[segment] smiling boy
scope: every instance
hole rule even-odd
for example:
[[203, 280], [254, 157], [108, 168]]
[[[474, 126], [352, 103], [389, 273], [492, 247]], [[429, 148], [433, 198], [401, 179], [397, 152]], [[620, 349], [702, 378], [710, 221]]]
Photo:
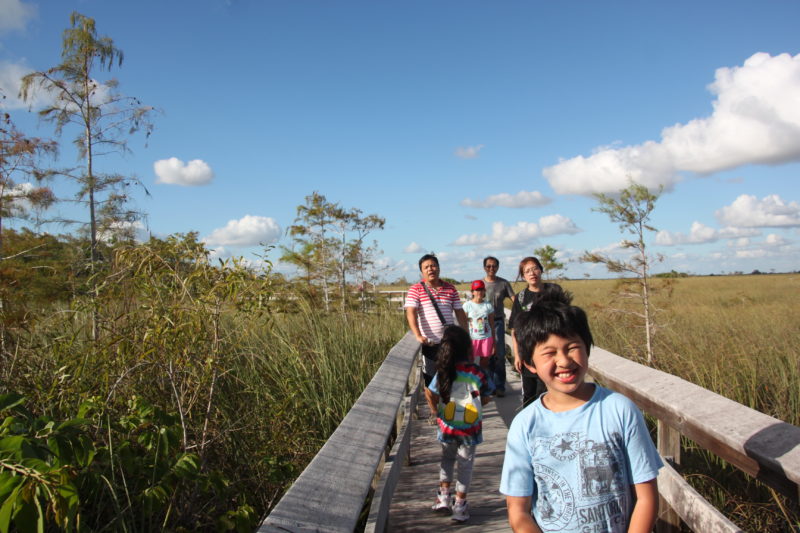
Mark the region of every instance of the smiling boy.
[[509, 431], [500, 489], [506, 497], [510, 525], [516, 533], [550, 531], [577, 532], [650, 532], [657, 515], [657, 471], [663, 464], [654, 446], [638, 408], [626, 397], [585, 380], [592, 337], [584, 310], [570, 304], [570, 297], [557, 285], [537, 295], [537, 303], [515, 323], [515, 333], [520, 356], [524, 365], [544, 382], [548, 391], [518, 414], [513, 421]]

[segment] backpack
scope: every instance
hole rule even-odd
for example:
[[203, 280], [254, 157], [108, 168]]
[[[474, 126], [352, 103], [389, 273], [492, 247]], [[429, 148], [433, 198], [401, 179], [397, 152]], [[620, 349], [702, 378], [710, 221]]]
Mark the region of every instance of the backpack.
[[450, 400], [445, 406], [442, 414], [442, 418], [445, 423], [450, 426], [457, 429], [468, 428], [474, 426], [482, 420], [482, 405], [479, 386], [479, 380], [477, 387], [474, 378], [464, 376], [457, 372], [456, 377], [452, 385], [450, 393]]

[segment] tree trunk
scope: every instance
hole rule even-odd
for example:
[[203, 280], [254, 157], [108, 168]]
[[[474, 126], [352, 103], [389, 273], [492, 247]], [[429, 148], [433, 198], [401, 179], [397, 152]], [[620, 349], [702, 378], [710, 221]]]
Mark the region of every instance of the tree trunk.
[[642, 262], [641, 282], [642, 286], [642, 298], [644, 310], [645, 323], [646, 343], [647, 363], [652, 364], [653, 359], [652, 336], [652, 320], [650, 312], [649, 291], [649, 273], [647, 259], [645, 252], [645, 246], [642, 234], [640, 232], [639, 250]]

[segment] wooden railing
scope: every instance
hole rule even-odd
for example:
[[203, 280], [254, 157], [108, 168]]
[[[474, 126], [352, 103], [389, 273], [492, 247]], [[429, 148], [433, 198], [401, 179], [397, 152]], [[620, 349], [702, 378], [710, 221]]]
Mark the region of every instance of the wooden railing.
[[[693, 531], [705, 533], [742, 531], [688, 485], [672, 466], [680, 464], [680, 436], [685, 436], [788, 497], [796, 507], [800, 493], [800, 428], [768, 416], [672, 375], [636, 363], [593, 346], [590, 358], [590, 375], [604, 385], [629, 397], [645, 412], [658, 420], [657, 448], [668, 464], [659, 472], [658, 483], [661, 502], [657, 531], [676, 531], [681, 520]], [[385, 529], [389, 506], [400, 469], [408, 453], [410, 423], [419, 384], [415, 371], [419, 345], [409, 332], [392, 349], [376, 374], [338, 428], [261, 525], [259, 532], [352, 532], [367, 512], [369, 494], [373, 494], [365, 531], [381, 532]]]
[[385, 460], [387, 444], [396, 433], [398, 413], [406, 411], [403, 402], [419, 347], [413, 335], [407, 333], [390, 351], [380, 368], [341, 423], [320, 451], [293, 484], [259, 528], [258, 532], [352, 532], [356, 526], [374, 482]]
[[657, 444], [661, 455], [669, 460], [658, 476], [659, 493], [662, 499], [660, 530], [667, 530], [678, 525], [678, 516], [695, 532], [742, 531], [726, 519], [687, 484], [669, 463], [680, 464], [680, 436], [684, 435], [706, 449], [788, 497], [797, 505], [800, 485], [800, 428], [766, 415], [672, 375], [636, 363], [599, 348], [593, 348], [590, 357], [590, 374], [608, 387], [628, 396], [645, 412], [658, 420]]

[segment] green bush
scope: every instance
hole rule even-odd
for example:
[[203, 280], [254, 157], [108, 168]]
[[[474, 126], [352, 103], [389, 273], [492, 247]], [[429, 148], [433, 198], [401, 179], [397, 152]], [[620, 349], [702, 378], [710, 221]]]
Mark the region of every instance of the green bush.
[[[133, 531], [160, 530], [172, 521], [172, 515], [184, 515], [179, 521], [203, 529], [205, 519], [190, 507], [200, 494], [211, 500], [214, 495], [229, 492], [230, 483], [217, 471], [201, 471], [198, 454], [184, 452], [180, 445], [181, 427], [177, 418], [139, 399], [129, 402], [128, 410], [117, 419], [96, 410], [98, 402], [88, 400], [78, 408], [78, 417], [61, 422], [42, 416], [36, 417], [24, 407], [24, 397], [17, 394], [0, 395], [0, 412], [6, 417], [0, 429], [0, 532], [6, 533], [12, 524], [20, 532], [41, 531], [46, 524], [68, 531], [127, 530]], [[242, 505], [232, 511], [219, 509], [217, 529], [251, 530], [258, 517], [250, 505]]]

